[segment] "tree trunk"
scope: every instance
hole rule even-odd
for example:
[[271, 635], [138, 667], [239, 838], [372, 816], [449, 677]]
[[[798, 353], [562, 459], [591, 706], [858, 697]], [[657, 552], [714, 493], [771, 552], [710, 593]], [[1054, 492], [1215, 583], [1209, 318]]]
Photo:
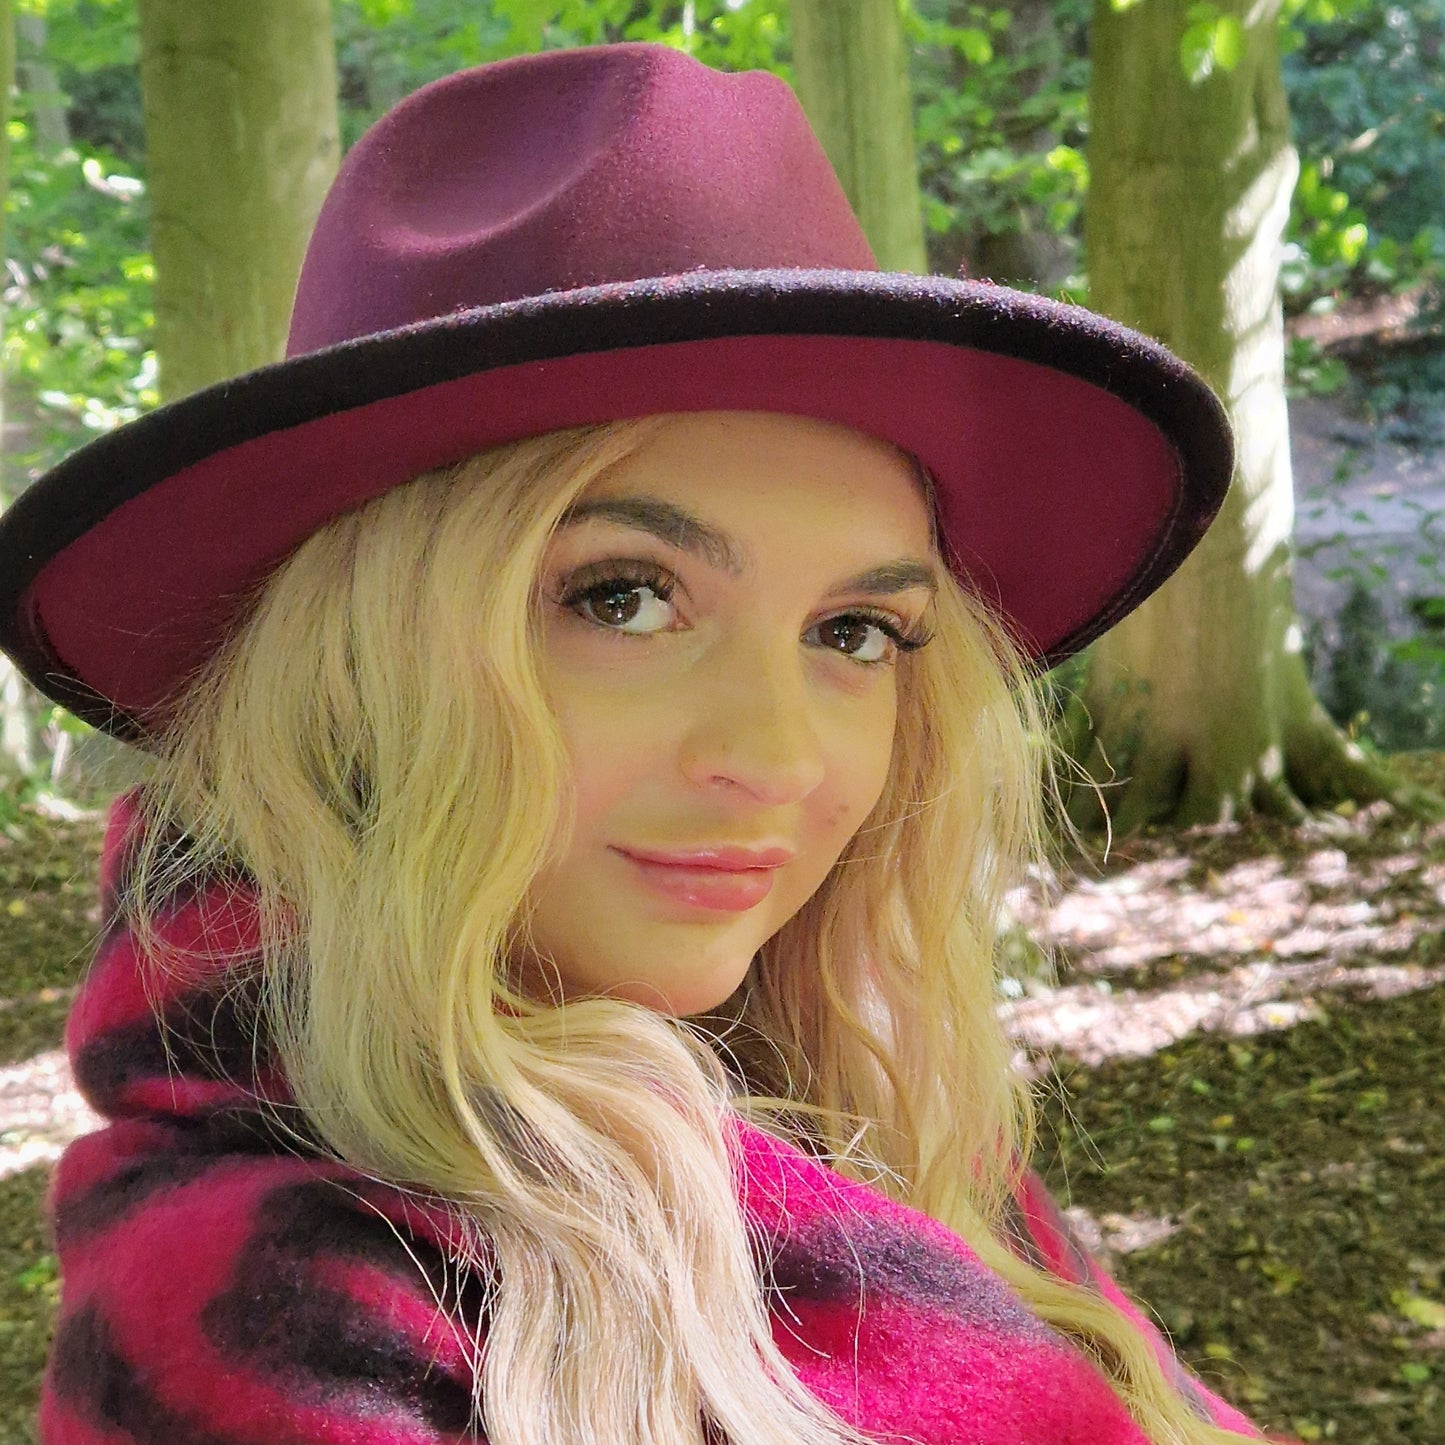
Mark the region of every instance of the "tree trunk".
[[[11, 94], [16, 75], [16, 36], [12, 0], [0, 0], [0, 259], [8, 255], [5, 219], [8, 194], [11, 149], [8, 128]], [[3, 436], [3, 384], [0, 384], [0, 436]], [[0, 483], [0, 508], [8, 499], [8, 489]], [[0, 308], [3, 308], [3, 288], [0, 288]]]
[[[65, 99], [54, 68], [49, 62], [46, 52], [47, 27], [43, 14], [21, 12], [8, 22], [10, 54], [10, 75], [27, 94], [36, 146], [44, 155], [53, 156], [68, 146], [71, 139]], [[17, 67], [15, 51], [17, 37], [21, 45], [22, 54]]]
[[[35, 767], [38, 747], [40, 699], [25, 682], [8, 658], [0, 654], [0, 780], [9, 775], [28, 776]], [[10, 149], [7, 126], [10, 110], [10, 94], [16, 75], [16, 31], [12, 0], [0, 0], [0, 254], [5, 254], [5, 203], [8, 196]], [[0, 510], [10, 501], [10, 493], [7, 481], [0, 485]], [[0, 437], [3, 437], [3, 388], [0, 388]]]
[[791, 0], [790, 12], [795, 80], [798, 94], [882, 267], [889, 270], [927, 272], [927, 266], [905, 42], [898, 0]]
[[[1283, 377], [1283, 334], [1277, 280], [1281, 236], [1297, 171], [1277, 49], [1278, 1], [1222, 0], [1220, 13], [1237, 21], [1242, 42], [1237, 62], [1191, 83], [1178, 59], [1193, 0], [1149, 0], [1121, 9], [1096, 0], [1092, 33], [1090, 184], [1085, 231], [1092, 306], [1162, 341], [1198, 369], [1224, 399], [1236, 428], [1239, 456], [1230, 498], [1204, 543], [1160, 593], [1095, 644], [1081, 701], [1072, 711], [1072, 750], [1103, 789], [1115, 827], [1125, 832], [1159, 820], [1183, 825], [1223, 821], [1257, 810], [1295, 818], [1306, 805], [1380, 798], [1417, 801], [1336, 730], [1310, 693], [1293, 606], [1290, 553], [1293, 497]], [[1071, 810], [1082, 827], [1102, 822], [1096, 795], [1076, 788]]]
[[307, 238], [339, 160], [336, 68], [329, 0], [139, 0], [141, 63], [156, 268], [157, 350], [167, 400], [281, 357], [293, 295]]

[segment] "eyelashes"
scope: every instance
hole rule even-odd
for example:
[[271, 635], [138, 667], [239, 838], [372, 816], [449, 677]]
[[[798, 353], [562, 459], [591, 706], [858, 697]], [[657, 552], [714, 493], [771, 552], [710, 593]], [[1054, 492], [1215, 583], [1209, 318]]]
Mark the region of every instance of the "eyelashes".
[[849, 621], [860, 621], [877, 628], [886, 635], [895, 646], [906, 652], [918, 651], [932, 640], [933, 633], [921, 624], [908, 628], [903, 627], [893, 614], [867, 606], [860, 606], [830, 618], [813, 629], [814, 631], [831, 626], [835, 623]]
[[660, 601], [669, 602], [676, 588], [676, 577], [654, 564], [635, 562], [611, 561], [587, 565], [567, 577], [557, 604], [577, 612], [583, 602], [596, 598], [611, 599], [642, 590], [650, 590]]
[[[653, 562], [611, 560], [587, 565], [565, 577], [555, 603], [595, 626], [621, 636], [649, 636], [667, 629], [665, 625], [647, 626], [648, 620], [656, 621], [656, 610], [669, 606], [678, 582], [674, 575]], [[830, 635], [844, 646], [820, 645], [864, 666], [890, 663], [899, 652], [915, 652], [932, 641], [933, 632], [920, 622], [909, 627], [888, 611], [862, 604], [818, 622], [804, 637]], [[866, 656], [871, 645], [866, 635], [870, 628], [887, 640], [880, 655]], [[643, 592], [652, 594], [651, 615], [648, 602], [634, 602]], [[862, 636], [863, 646], [848, 645]]]
[[[595, 562], [567, 577], [557, 604], [610, 631], [627, 631], [627, 625], [639, 614], [640, 608], [631, 607], [630, 600], [643, 592], [651, 592], [658, 603], [669, 604], [679, 580], [651, 562]], [[598, 606], [612, 608], [619, 616], [601, 618], [595, 610]], [[630, 636], [646, 636], [647, 629], [633, 629]]]

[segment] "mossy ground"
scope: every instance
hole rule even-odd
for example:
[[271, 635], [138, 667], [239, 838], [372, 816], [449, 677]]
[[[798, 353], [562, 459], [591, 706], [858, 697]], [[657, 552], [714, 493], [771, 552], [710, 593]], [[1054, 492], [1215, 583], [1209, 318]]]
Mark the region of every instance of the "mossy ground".
[[[1300, 1019], [1250, 1033], [1197, 1029], [1137, 1057], [1093, 1058], [1086, 1066], [1056, 1050], [1049, 1063], [1068, 1091], [1046, 1090], [1040, 1163], [1059, 1194], [1099, 1226], [1110, 1264], [1126, 1287], [1154, 1308], [1195, 1370], [1264, 1425], [1305, 1438], [1374, 1445], [1445, 1440], [1445, 1054], [1445, 983], [1402, 987], [1401, 977], [1431, 978], [1445, 961], [1445, 832], [1384, 818], [1351, 823], [1328, 844], [1345, 858], [1335, 891], [1349, 896], [1352, 879], [1374, 878], [1371, 906], [1386, 920], [1405, 921], [1391, 990], [1370, 981], [1378, 953], [1341, 943], [1339, 967], [1299, 992], [1309, 1006]], [[59, 1046], [64, 1016], [94, 933], [95, 824], [57, 824], [28, 813], [0, 839], [0, 1068]], [[57, 1292], [53, 1254], [40, 1215], [48, 1170], [34, 1167], [0, 1180], [0, 1440], [27, 1443]], [[1185, 836], [1154, 835], [1119, 850], [1101, 876], [1117, 878], [1143, 862], [1175, 861], [1172, 878], [1230, 879], [1239, 865], [1268, 860], [1271, 877], [1305, 876], [1322, 835], [1264, 825]], [[1219, 963], [1183, 948], [1112, 976], [1133, 997], [1183, 995], [1216, 977]], [[1098, 976], [1087, 951], [1061, 943], [1059, 988]], [[1445, 792], [1445, 754], [1401, 760], [1415, 778]], [[1262, 927], [1258, 953], [1268, 960], [1271, 944]]]
[[[0, 1069], [59, 1046], [66, 1014], [98, 927], [95, 875], [100, 833], [97, 823], [56, 823], [29, 811], [0, 831]], [[58, 1292], [54, 1257], [41, 1212], [49, 1171], [37, 1166], [0, 1179], [0, 1441], [16, 1445], [33, 1440], [33, 1412]], [[0, 1149], [9, 1143], [9, 1119], [0, 1115]]]
[[1072, 1074], [1070, 1113], [1054, 1108], [1049, 1121], [1057, 1141], [1047, 1172], [1056, 1189], [1097, 1216], [1170, 1221], [1175, 1231], [1160, 1242], [1110, 1261], [1127, 1290], [1153, 1306], [1183, 1355], [1204, 1378], [1263, 1425], [1310, 1440], [1337, 1439], [1359, 1445], [1445, 1440], [1445, 1288], [1445, 1153], [1438, 1092], [1445, 1047], [1439, 988], [1387, 1000], [1355, 1003], [1261, 1041], [1195, 1035], [1161, 1055]]

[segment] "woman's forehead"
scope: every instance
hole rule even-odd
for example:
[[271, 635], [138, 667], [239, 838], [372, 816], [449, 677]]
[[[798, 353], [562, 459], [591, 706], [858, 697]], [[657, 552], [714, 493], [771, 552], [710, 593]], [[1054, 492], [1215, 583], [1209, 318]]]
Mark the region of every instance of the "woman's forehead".
[[[628, 524], [652, 504], [656, 532], [670, 506], [673, 524], [701, 539], [722, 565], [733, 571], [739, 561], [721, 536], [729, 518], [744, 524], [753, 517], [765, 526], [809, 521], [841, 536], [856, 528], [928, 551], [932, 529], [930, 489], [917, 461], [886, 441], [826, 421], [783, 414], [750, 412], [710, 412], [664, 417], [631, 454], [599, 476], [567, 512], [568, 520], [597, 515]], [[632, 498], [632, 515], [614, 504]]]
[[[758, 565], [754, 549], [745, 541], [679, 505], [656, 496], [623, 494], [582, 498], [565, 512], [559, 522], [559, 532], [589, 520], [600, 520], [657, 537], [671, 547], [698, 557], [712, 568], [738, 580], [755, 573]], [[914, 548], [915, 553], [872, 564], [836, 587], [835, 591], [862, 591], [891, 595], [921, 588], [936, 594], [940, 585], [942, 564], [927, 557], [929, 548]], [[889, 537], [870, 527], [865, 535], [860, 527], [856, 536], [842, 538], [867, 551], [883, 551]], [[826, 538], [819, 547], [811, 548], [812, 560], [832, 561]], [[805, 564], [788, 569], [795, 573], [807, 570]]]

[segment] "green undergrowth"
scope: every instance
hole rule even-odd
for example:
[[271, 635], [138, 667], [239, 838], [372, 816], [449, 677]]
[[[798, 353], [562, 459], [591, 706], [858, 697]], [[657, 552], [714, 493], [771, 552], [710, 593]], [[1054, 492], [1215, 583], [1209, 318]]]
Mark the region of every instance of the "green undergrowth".
[[0, 832], [0, 1067], [59, 1046], [68, 1006], [93, 945], [99, 922], [95, 878], [99, 841], [99, 822], [56, 822], [27, 809]]
[[55, 1259], [42, 1217], [42, 1205], [49, 1174], [45, 1168], [33, 1168], [0, 1180], [0, 1439], [8, 1445], [31, 1445], [35, 1438], [33, 1417], [58, 1293]]

